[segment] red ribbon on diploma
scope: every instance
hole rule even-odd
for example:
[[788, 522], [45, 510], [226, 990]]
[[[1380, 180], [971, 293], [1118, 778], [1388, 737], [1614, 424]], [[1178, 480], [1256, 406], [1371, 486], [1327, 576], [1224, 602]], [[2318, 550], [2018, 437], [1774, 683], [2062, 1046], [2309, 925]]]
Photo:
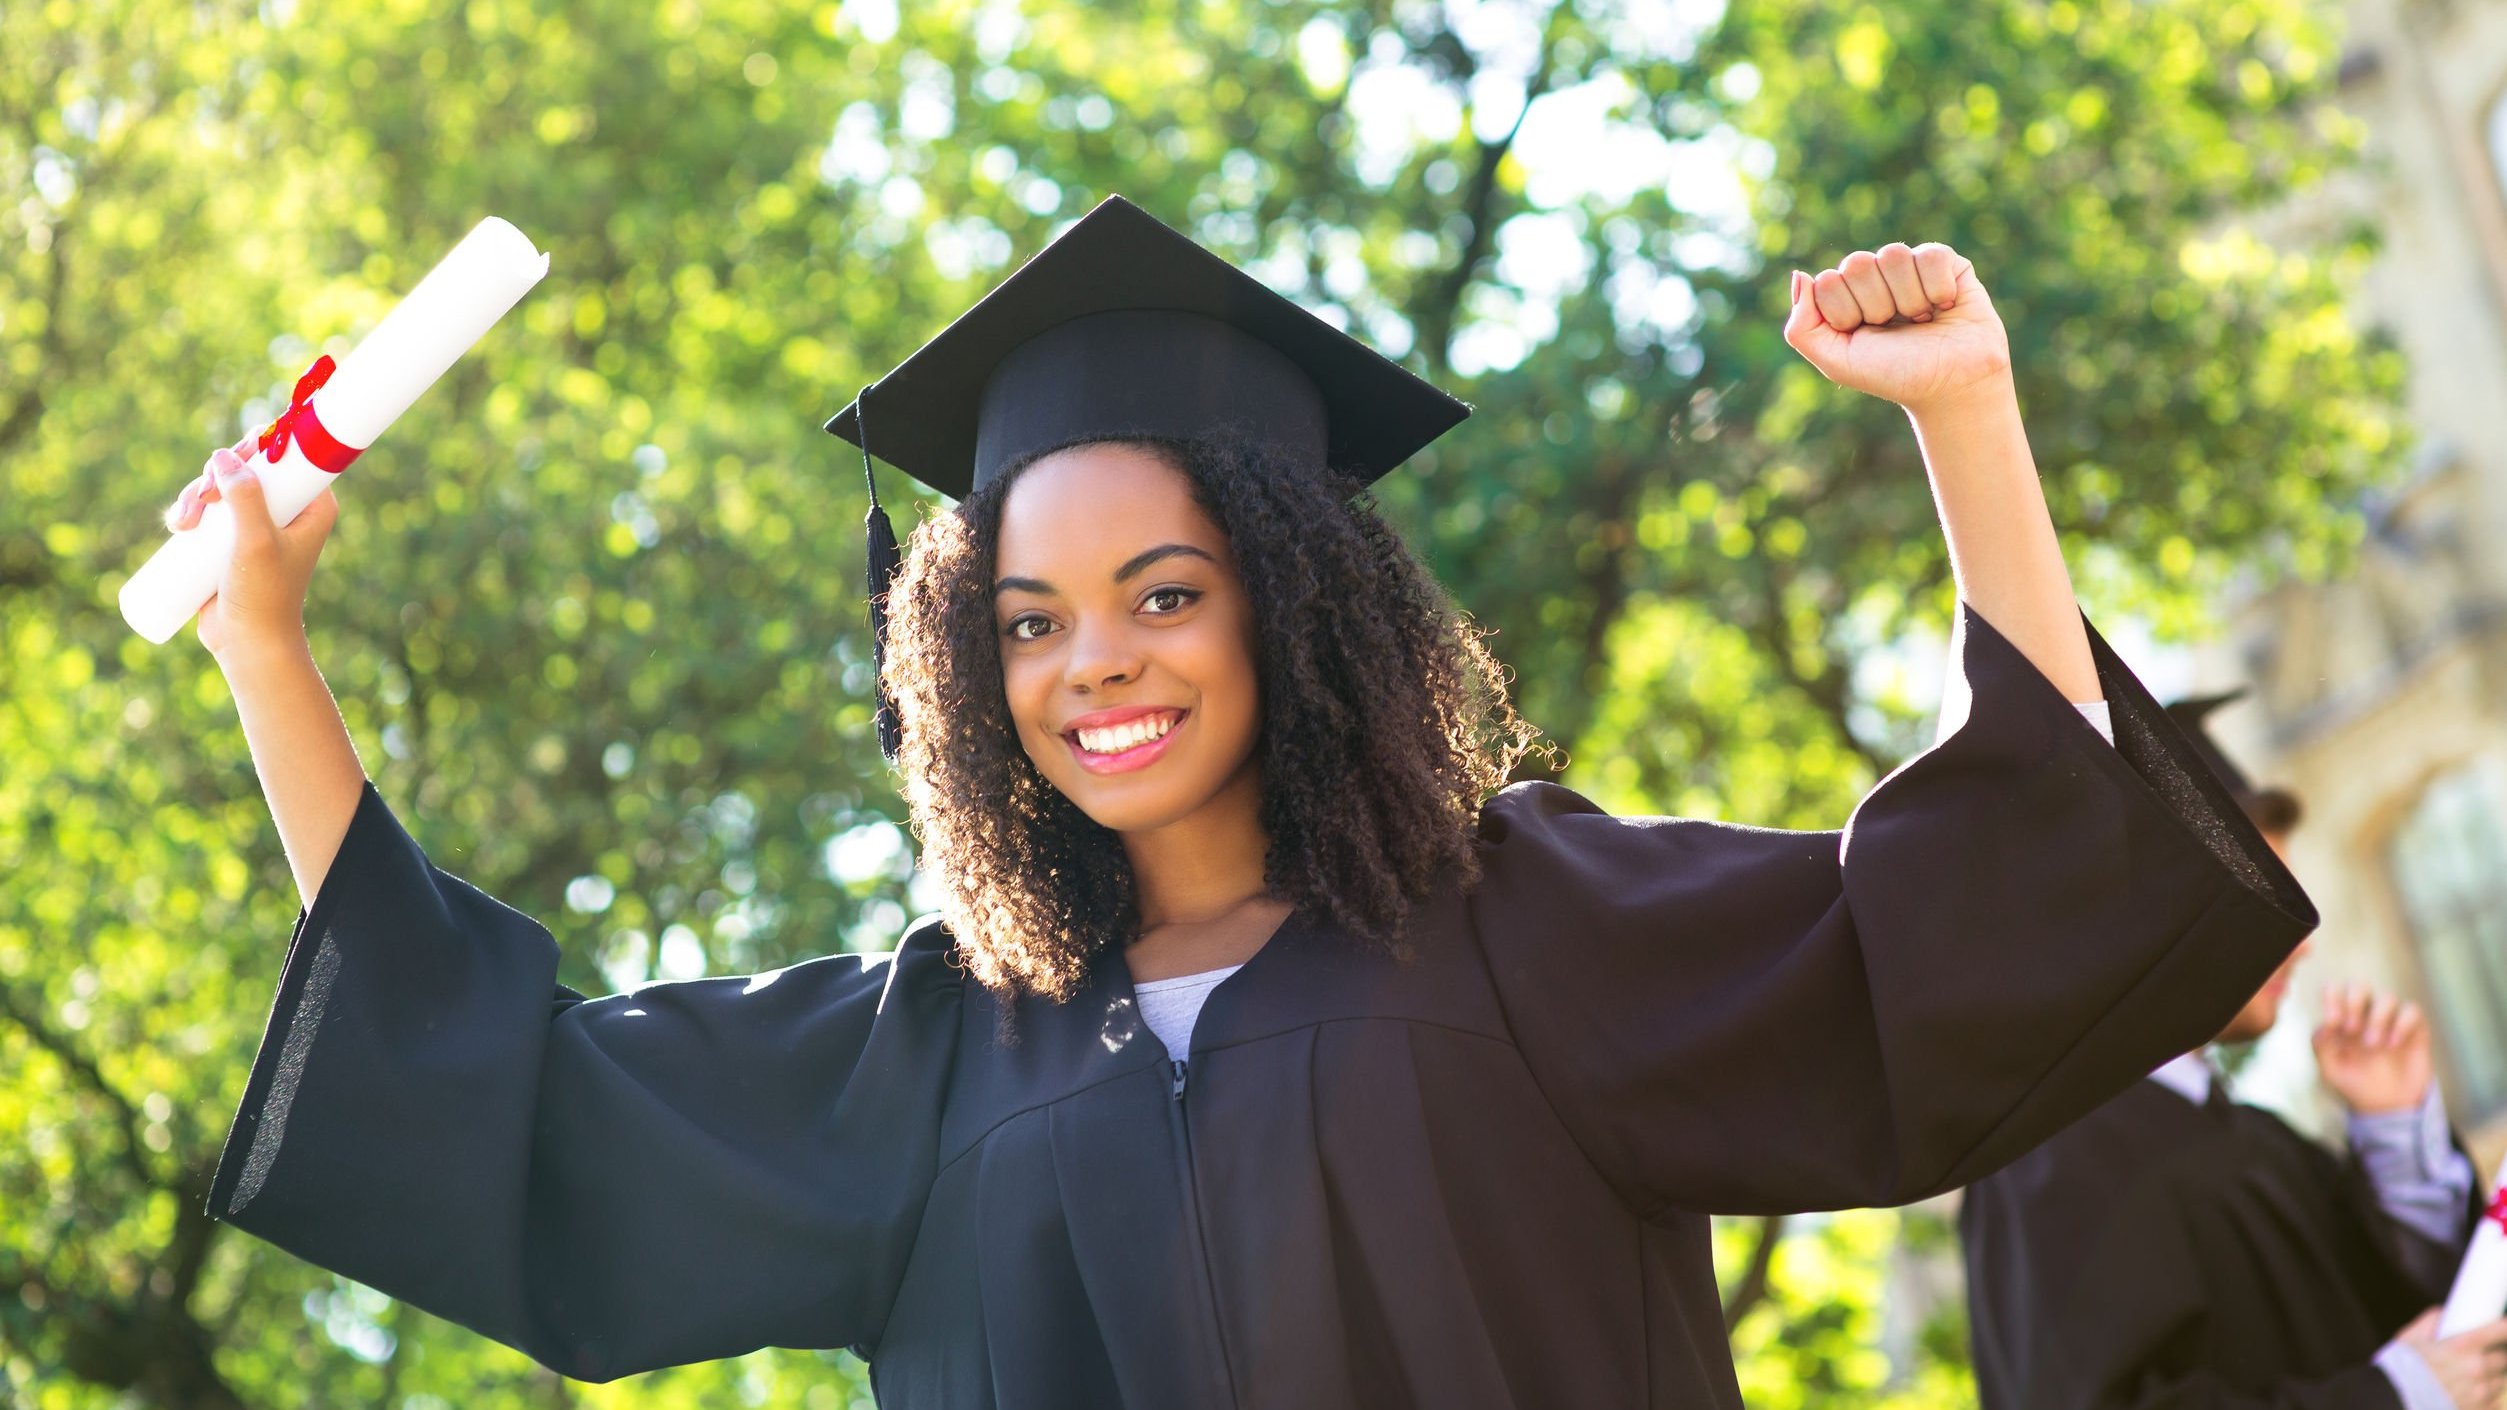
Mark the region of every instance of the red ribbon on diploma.
[[257, 441], [258, 449], [273, 465], [283, 458], [292, 440], [309, 462], [332, 475], [343, 471], [362, 453], [361, 448], [349, 447], [333, 437], [321, 423], [310, 401], [314, 393], [325, 385], [335, 370], [334, 360], [326, 354], [318, 357], [294, 386], [289, 406], [262, 431]]
[[2503, 1231], [2507, 1231], [2507, 1187], [2502, 1187], [2494, 1193], [2480, 1217], [2498, 1224]]

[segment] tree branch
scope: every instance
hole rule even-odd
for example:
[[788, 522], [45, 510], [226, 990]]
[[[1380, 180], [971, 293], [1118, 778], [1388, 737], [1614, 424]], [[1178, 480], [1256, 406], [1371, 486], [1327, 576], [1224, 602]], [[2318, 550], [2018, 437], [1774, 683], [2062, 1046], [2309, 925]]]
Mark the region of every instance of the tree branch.
[[1759, 1222], [1759, 1234], [1749, 1261], [1740, 1279], [1725, 1297], [1722, 1311], [1728, 1335], [1748, 1313], [1768, 1298], [1771, 1288], [1772, 1261], [1784, 1231], [1786, 1216], [1778, 1214], [1763, 1216]]
[[47, 317], [36, 362], [37, 370], [18, 393], [6, 413], [0, 416], [0, 454], [7, 454], [31, 433], [45, 409], [46, 378], [63, 375], [59, 365], [64, 343], [62, 312], [68, 280], [65, 249], [72, 226], [66, 221], [55, 223], [46, 261], [50, 278], [44, 301]]
[[1758, 583], [1758, 611], [1746, 622], [1745, 629], [1775, 666], [1828, 720], [1838, 739], [1878, 776], [1886, 774], [1893, 763], [1855, 734], [1850, 722], [1851, 698], [1850, 677], [1823, 651], [1821, 668], [1807, 672], [1797, 663], [1786, 622], [1783, 597], [1785, 585], [1774, 563], [1761, 560], [1764, 571]]
[[48, 1053], [85, 1086], [104, 1101], [114, 1115], [123, 1146], [125, 1163], [142, 1186], [157, 1187], [163, 1183], [149, 1166], [146, 1149], [139, 1136], [141, 1121], [135, 1105], [105, 1077], [97, 1063], [67, 1038], [43, 1023], [37, 1011], [14, 987], [0, 983], [0, 1017], [16, 1025], [37, 1046]]
[[172, 1284], [169, 1301], [188, 1312], [189, 1301], [197, 1288], [211, 1248], [215, 1242], [221, 1227], [208, 1213], [209, 1196], [215, 1170], [214, 1162], [192, 1169], [184, 1178], [176, 1205], [176, 1223], [160, 1262], [167, 1268]]
[[[1419, 331], [1417, 346], [1430, 363], [1432, 377], [1441, 378], [1450, 372], [1450, 345], [1459, 316], [1459, 305], [1493, 244], [1499, 170], [1534, 103], [1546, 94], [1553, 80], [1553, 55], [1560, 33], [1576, 11], [1573, 0], [1561, 0], [1550, 13], [1520, 107], [1507, 131], [1496, 139], [1478, 142], [1475, 164], [1459, 211], [1469, 226], [1465, 244], [1448, 270], [1430, 286], [1414, 320]], [[1447, 33], [1456, 51], [1465, 52], [1457, 38]], [[1457, 75], [1467, 84], [1470, 72]]]

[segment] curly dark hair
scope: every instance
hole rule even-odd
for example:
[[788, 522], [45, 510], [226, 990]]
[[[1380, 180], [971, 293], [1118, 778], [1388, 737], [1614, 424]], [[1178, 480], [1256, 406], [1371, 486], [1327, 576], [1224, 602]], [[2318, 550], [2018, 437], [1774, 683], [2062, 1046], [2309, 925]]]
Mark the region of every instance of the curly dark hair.
[[[1460, 614], [1351, 478], [1302, 468], [1254, 436], [1235, 430], [1187, 441], [1126, 439], [1188, 477], [1198, 503], [1228, 537], [1255, 614], [1262, 701], [1258, 749], [1270, 893], [1332, 920], [1362, 942], [1395, 946], [1411, 909], [1435, 886], [1477, 880], [1473, 833], [1479, 807], [1534, 743], [1476, 626]], [[902, 768], [914, 828], [945, 887], [944, 917], [974, 978], [997, 992], [1067, 999], [1100, 952], [1135, 939], [1140, 925], [1130, 863], [1117, 835], [1092, 820], [1048, 782], [1024, 752], [1007, 708], [992, 593], [1003, 502], [1020, 471], [1043, 451], [917, 527], [891, 595], [886, 683], [903, 720]]]

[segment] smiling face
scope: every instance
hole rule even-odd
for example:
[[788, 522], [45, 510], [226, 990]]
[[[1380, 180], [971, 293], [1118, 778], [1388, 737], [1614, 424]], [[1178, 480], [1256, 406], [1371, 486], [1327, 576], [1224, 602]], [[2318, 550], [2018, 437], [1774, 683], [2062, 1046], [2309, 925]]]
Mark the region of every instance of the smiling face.
[[1188, 478], [1149, 450], [1125, 444], [1095, 444], [1050, 454], [1021, 471], [1004, 501], [997, 543], [994, 609], [1005, 695], [1020, 743], [1047, 781], [1096, 822], [1120, 834], [1170, 827], [1216, 804], [1259, 807], [1254, 750], [1261, 726], [1254, 615], [1226, 536], [1197, 501]]

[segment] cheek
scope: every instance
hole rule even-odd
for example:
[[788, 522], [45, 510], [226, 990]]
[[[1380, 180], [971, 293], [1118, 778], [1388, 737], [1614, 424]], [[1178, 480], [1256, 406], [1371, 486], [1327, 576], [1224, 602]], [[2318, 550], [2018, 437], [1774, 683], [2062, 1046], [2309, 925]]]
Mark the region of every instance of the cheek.
[[1261, 706], [1257, 646], [1249, 620], [1241, 618], [1227, 623], [1212, 623], [1216, 628], [1208, 637], [1200, 665], [1205, 686], [1205, 702], [1235, 751], [1249, 751], [1261, 725]]
[[1001, 661], [1001, 676], [1006, 703], [1016, 733], [1032, 754], [1041, 735], [1042, 721], [1051, 702], [1052, 672], [1035, 659], [1004, 650]]
[[2245, 1026], [2257, 1035], [2270, 1029], [2276, 1022], [2280, 1005], [2278, 998], [2268, 993], [2261, 993], [2249, 1001], [2240, 1014]]

